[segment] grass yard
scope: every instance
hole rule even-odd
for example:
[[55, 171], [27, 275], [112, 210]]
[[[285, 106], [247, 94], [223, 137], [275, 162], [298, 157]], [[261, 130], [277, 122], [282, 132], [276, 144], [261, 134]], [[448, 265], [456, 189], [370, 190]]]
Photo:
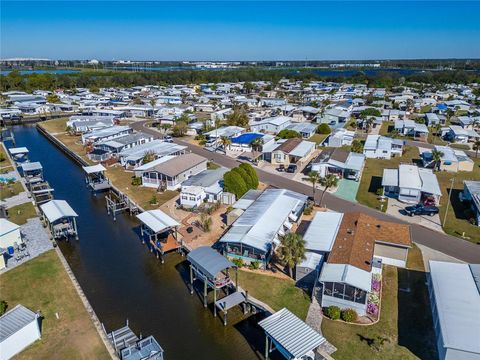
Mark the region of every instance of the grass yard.
[[389, 134], [393, 129], [394, 125], [394, 122], [391, 122], [383, 121], [379, 131], [379, 135], [381, 135], [385, 136]]
[[[395, 157], [389, 160], [381, 159], [366, 159], [365, 166], [362, 175], [356, 199], [360, 203], [375, 209], [380, 209], [380, 202], [378, 199], [377, 190], [382, 188], [381, 184], [383, 175], [383, 170], [386, 168], [391, 168], [396, 169], [400, 163], [412, 163], [412, 161], [419, 158], [418, 148], [414, 147], [406, 146], [404, 153], [401, 157]], [[386, 211], [386, 203], [383, 207], [383, 211]]]
[[445, 145], [448, 143], [439, 136], [437, 136], [432, 133], [436, 130], [434, 130], [430, 128], [430, 130], [428, 134], [427, 142], [431, 144], [438, 145]]
[[277, 277], [248, 272], [239, 270], [238, 274], [239, 278], [239, 283], [243, 289], [248, 290], [249, 294], [261, 301], [264, 302], [277, 311], [285, 307], [302, 319], [306, 319], [310, 302], [309, 296], [302, 290], [296, 287], [294, 281], [289, 279], [282, 279]]
[[459, 196], [463, 189], [463, 180], [480, 180], [480, 158], [472, 158], [475, 163], [474, 168], [472, 172], [460, 172], [456, 173], [440, 172], [436, 173], [439, 184], [442, 192], [442, 196], [440, 200], [440, 218], [442, 223], [445, 215], [448, 199], [448, 194], [451, 187], [451, 178], [455, 179], [453, 185], [446, 223], [443, 226], [444, 231], [449, 234], [454, 236], [461, 237], [464, 233], [467, 240], [476, 243], [480, 243], [480, 232], [478, 227], [470, 223], [469, 220], [473, 215], [468, 205], [459, 201]]
[[314, 134], [313, 136], [308, 139], [308, 141], [315, 142], [317, 146], [325, 140], [330, 134]]
[[17, 195], [22, 192], [24, 191], [24, 189], [21, 183], [17, 181], [12, 184], [1, 184], [0, 187], [0, 200], [3, 200], [10, 197]]
[[[390, 266], [384, 266], [383, 275], [382, 301], [380, 319], [376, 324], [367, 326], [347, 324], [340, 321], [333, 321], [327, 318], [322, 321], [322, 331], [327, 340], [339, 349], [333, 355], [335, 359], [436, 359], [435, 348], [430, 335], [433, 331], [430, 324], [424, 319], [429, 316], [425, 307], [425, 300], [422, 296], [420, 300], [415, 297], [420, 294], [416, 286], [410, 293], [399, 291], [404, 285], [411, 286], [409, 281], [419, 279], [415, 277], [407, 277], [394, 267]], [[419, 289], [423, 294], [428, 296], [425, 290]], [[415, 282], [415, 286], [419, 284]]]
[[38, 216], [34, 206], [31, 202], [28, 202], [23, 204], [12, 207], [8, 210], [8, 220], [18, 225], [26, 224], [27, 219], [33, 218]]
[[47, 120], [40, 123], [42, 127], [50, 133], [54, 134], [57, 133], [62, 133], [66, 131], [67, 124], [66, 126], [66, 124], [68, 120], [67, 118], [56, 118], [58, 119]]
[[207, 169], [213, 170], [217, 169], [221, 167], [220, 165], [214, 162], [210, 161], [208, 162], [207, 163]]
[[[162, 193], [157, 193], [156, 189], [137, 186], [133, 186], [131, 183], [134, 175], [133, 172], [128, 172], [121, 166], [108, 167], [106, 172], [107, 176], [118, 189], [126, 194], [136, 203], [146, 210], [156, 209], [161, 205], [179, 194], [174, 191], [166, 191]], [[155, 195], [157, 199], [157, 203], [155, 206], [149, 203]]]
[[[15, 359], [109, 359], [109, 355], [92, 322], [54, 250], [51, 250], [0, 276], [0, 287], [1, 299], [8, 303], [8, 310], [20, 303], [34, 311], [40, 310], [43, 316], [41, 327], [42, 331], [42, 338], [20, 353]], [[58, 313], [59, 319], [54, 315]]]

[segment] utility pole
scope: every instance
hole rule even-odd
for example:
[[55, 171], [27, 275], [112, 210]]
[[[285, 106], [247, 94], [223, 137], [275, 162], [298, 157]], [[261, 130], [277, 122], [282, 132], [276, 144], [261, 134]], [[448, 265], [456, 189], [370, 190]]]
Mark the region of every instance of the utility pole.
[[451, 181], [451, 185], [448, 196], [447, 203], [446, 211], [444, 217], [443, 226], [445, 226], [448, 212], [449, 208], [450, 201], [451, 199], [451, 195], [453, 188], [455, 178], [452, 178]]

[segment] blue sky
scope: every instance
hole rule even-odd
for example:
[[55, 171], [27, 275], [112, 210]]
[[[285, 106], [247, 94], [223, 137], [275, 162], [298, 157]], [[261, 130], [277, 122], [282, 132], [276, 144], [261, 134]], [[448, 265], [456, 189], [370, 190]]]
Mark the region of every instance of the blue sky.
[[480, 58], [480, 2], [439, 1], [435, 2], [419, 1], [326, 2], [252, 1], [237, 2], [231, 1], [202, 2], [128, 1], [13, 1], [1, 0], [0, 54], [2, 58], [19, 57], [37, 57], [57, 59], [66, 59], [199, 60], [230, 60], [379, 59], [434, 58]]

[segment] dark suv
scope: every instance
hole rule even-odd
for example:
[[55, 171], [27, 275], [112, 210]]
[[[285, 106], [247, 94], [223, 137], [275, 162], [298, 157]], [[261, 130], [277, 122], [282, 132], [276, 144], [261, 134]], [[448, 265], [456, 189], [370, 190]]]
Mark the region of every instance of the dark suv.
[[416, 204], [418, 205], [409, 206], [404, 209], [407, 215], [411, 216], [418, 215], [427, 215], [432, 216], [439, 213], [439, 211], [438, 207], [434, 206], [428, 206], [421, 204]]
[[286, 170], [287, 173], [295, 173], [295, 172], [297, 169], [297, 165], [292, 164], [288, 166]]

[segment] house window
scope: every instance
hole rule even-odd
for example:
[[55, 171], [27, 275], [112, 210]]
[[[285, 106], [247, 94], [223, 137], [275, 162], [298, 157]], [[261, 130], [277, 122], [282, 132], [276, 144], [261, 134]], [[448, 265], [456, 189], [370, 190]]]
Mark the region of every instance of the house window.
[[334, 287], [333, 296], [339, 298], [343, 299], [344, 298], [344, 294], [345, 286], [343, 283], [334, 283]]

